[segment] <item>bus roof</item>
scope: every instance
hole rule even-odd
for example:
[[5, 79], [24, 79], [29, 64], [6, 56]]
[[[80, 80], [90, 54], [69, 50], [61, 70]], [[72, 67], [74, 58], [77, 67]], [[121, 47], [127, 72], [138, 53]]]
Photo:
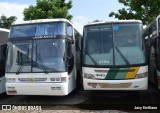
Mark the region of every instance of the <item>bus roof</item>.
[[112, 20], [112, 21], [98, 22], [91, 23], [84, 26], [96, 25], [101, 24], [115, 23], [134, 23], [135, 22], [142, 23], [142, 21], [140, 20]]
[[22, 25], [29, 24], [40, 23], [53, 22], [66, 22], [72, 25], [74, 29], [76, 29], [74, 25], [68, 20], [64, 18], [56, 18], [54, 19], [43, 19], [31, 20], [27, 21], [17, 22], [13, 23], [12, 26], [17, 25]]
[[10, 30], [9, 29], [1, 28], [0, 27], [0, 31], [5, 32], [9, 32]]
[[62, 18], [59, 18], [55, 19], [44, 19], [30, 20], [28, 21], [16, 22], [11, 25], [20, 25], [29, 24], [40, 23], [53, 22], [60, 22], [58, 21], [63, 22], [65, 22], [70, 23], [73, 27], [73, 25], [69, 20]]

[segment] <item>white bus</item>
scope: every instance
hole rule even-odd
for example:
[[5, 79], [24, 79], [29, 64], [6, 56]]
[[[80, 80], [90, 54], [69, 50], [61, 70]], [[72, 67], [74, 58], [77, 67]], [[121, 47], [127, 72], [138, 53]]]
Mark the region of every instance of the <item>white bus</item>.
[[156, 65], [156, 67], [154, 71], [154, 75], [151, 80], [151, 82], [158, 86], [158, 89], [160, 89], [160, 15], [158, 16], [144, 29], [144, 33], [146, 41], [148, 45], [148, 50], [150, 61], [154, 61]]
[[0, 28], [0, 93], [4, 93], [5, 91], [5, 66], [6, 58], [7, 56], [6, 55], [7, 47], [6, 43], [7, 45], [7, 42], [9, 31], [8, 29]]
[[8, 95], [51, 95], [62, 96], [67, 95], [76, 88], [76, 80], [79, 81], [78, 79], [77, 72], [80, 71], [80, 60], [78, 60], [80, 53], [79, 47], [77, 41], [81, 38], [81, 34], [73, 27], [72, 23], [65, 19], [40, 19], [38, 20], [25, 21], [21, 23], [16, 23], [11, 26], [8, 44], [8, 56], [6, 66], [6, 91]]
[[148, 65], [146, 59], [146, 53], [144, 44], [142, 22], [138, 20], [116, 20], [118, 21], [113, 21], [93, 23], [84, 26], [84, 33], [82, 51], [83, 54], [82, 63], [83, 84], [84, 90], [147, 90], [148, 86]]

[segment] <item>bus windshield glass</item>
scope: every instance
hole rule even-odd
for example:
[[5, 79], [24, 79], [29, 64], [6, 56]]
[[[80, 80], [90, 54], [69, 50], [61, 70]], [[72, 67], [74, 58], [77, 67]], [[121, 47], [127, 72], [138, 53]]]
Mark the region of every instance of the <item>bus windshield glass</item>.
[[8, 57], [6, 71], [9, 72], [14, 72], [18, 73], [23, 72], [62, 72], [67, 70], [66, 67], [66, 58], [65, 47], [66, 49], [65, 39], [39, 39], [41, 40], [36, 40], [30, 41], [32, 40], [27, 41], [27, 40], [11, 42], [8, 42], [9, 46]]
[[83, 49], [84, 47], [83, 56], [83, 61], [84, 65], [90, 65], [107, 66], [132, 65], [136, 65], [146, 63], [145, 54], [145, 50], [143, 42], [142, 31], [142, 25], [139, 23], [121, 23], [119, 24], [103, 24], [86, 26], [84, 29], [84, 40]]
[[66, 35], [65, 27], [65, 23], [61, 22], [54, 22], [50, 23], [42, 23], [36, 24], [20, 25], [13, 26], [12, 25], [10, 34], [9, 38], [13, 38], [28, 37], [41, 36], [54, 35], [52, 36], [61, 35]]

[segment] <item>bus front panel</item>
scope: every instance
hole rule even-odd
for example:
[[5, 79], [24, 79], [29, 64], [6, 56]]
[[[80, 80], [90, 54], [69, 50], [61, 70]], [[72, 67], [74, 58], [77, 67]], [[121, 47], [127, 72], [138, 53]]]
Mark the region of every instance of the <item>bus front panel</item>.
[[120, 68], [91, 68], [83, 67], [83, 81], [84, 89], [87, 90], [146, 90], [148, 87], [148, 66], [138, 66], [138, 67]]

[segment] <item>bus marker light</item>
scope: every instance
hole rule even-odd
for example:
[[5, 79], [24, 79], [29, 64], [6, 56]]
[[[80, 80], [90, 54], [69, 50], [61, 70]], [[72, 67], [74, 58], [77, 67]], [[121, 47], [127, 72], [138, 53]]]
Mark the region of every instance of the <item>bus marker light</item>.
[[97, 85], [98, 87], [98, 84], [96, 83], [88, 83], [88, 86], [92, 86], [92, 87], [96, 88]]
[[146, 73], [141, 73], [136, 75], [136, 79], [140, 78], [144, 78], [148, 76], [148, 75], [147, 71]]
[[17, 91], [15, 90], [11, 90], [6, 92], [8, 93], [6, 94], [17, 94]]
[[55, 81], [55, 78], [50, 78], [51, 81]]
[[84, 73], [84, 78], [91, 79], [95, 79], [94, 75], [90, 74]]
[[61, 81], [60, 78], [56, 78], [56, 81]]
[[134, 88], [138, 88], [140, 86], [134, 86]]
[[15, 88], [16, 87], [7, 87], [7, 94], [17, 94], [17, 92]]
[[7, 87], [7, 90], [15, 90], [15, 87]]
[[61, 87], [51, 87], [52, 90], [61, 90]]
[[6, 82], [12, 83], [10, 82], [15, 82], [17, 80], [14, 78], [6, 78]]
[[67, 78], [65, 77], [61, 77], [61, 82], [67, 82]]

